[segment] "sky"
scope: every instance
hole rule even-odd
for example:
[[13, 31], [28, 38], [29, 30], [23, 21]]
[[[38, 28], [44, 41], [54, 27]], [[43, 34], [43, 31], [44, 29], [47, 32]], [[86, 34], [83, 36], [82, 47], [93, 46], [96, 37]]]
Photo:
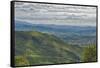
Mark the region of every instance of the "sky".
[[79, 6], [65, 5], [49, 4], [37, 3], [33, 3], [19, 2], [15, 2], [15, 7], [14, 5], [15, 9], [15, 20], [17, 21], [21, 21], [25, 22], [24, 21], [29, 23], [36, 24], [47, 24], [62, 25], [70, 25], [85, 26], [96, 26], [96, 7]]

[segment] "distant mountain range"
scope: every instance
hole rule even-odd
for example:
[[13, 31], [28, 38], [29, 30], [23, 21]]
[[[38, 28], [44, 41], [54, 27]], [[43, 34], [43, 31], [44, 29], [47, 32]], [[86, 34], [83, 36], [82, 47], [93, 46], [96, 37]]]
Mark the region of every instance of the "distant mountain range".
[[[46, 28], [46, 29], [50, 29], [51, 28], [51, 29], [55, 29], [56, 30], [57, 29], [65, 31], [67, 31], [63, 29], [67, 29], [68, 30], [71, 31], [72, 29], [73, 31], [80, 31], [83, 30], [84, 31], [84, 30], [87, 30], [87, 31], [91, 29], [91, 30], [95, 30], [96, 27], [93, 26], [74, 26], [74, 25], [72, 26], [72, 25], [55, 25], [55, 24], [32, 24], [27, 22], [23, 22], [23, 21], [15, 21], [16, 29], [17, 31], [20, 31], [21, 30], [21, 31], [24, 31], [24, 30], [27, 31], [28, 29], [30, 29], [29, 31], [34, 31], [31, 28], [37, 27], [36, 28], [44, 28], [45, 29]], [[74, 30], [73, 30], [74, 29]]]
[[96, 27], [90, 26], [78, 26], [64, 25], [56, 25], [50, 24], [52, 25], [44, 24], [32, 24], [27, 22], [17, 21], [15, 23], [16, 27], [15, 28], [16, 31], [36, 31], [45, 33], [52, 34], [60, 38], [66, 42], [70, 44], [76, 44], [81, 45], [93, 43], [96, 43]]

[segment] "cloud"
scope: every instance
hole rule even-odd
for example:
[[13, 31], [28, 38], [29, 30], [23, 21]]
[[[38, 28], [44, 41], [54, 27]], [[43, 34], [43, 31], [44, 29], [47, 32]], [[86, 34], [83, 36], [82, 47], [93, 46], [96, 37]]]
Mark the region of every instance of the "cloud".
[[27, 22], [35, 24], [37, 23], [40, 24], [38, 23], [47, 24], [51, 24], [49, 23], [54, 24], [65, 25], [63, 24], [67, 25], [70, 24], [75, 25], [72, 23], [79, 23], [76, 25], [84, 25], [84, 24], [95, 26], [96, 24], [96, 8], [94, 7], [78, 6], [64, 5], [47, 4], [35, 3], [34, 3], [30, 3], [16, 2], [15, 5], [15, 20], [27, 21]]

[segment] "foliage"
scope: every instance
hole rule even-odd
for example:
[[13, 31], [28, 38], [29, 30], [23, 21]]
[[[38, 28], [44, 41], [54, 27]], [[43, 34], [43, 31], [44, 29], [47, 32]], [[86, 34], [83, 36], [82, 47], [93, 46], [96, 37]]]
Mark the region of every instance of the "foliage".
[[24, 56], [15, 56], [15, 64], [16, 66], [20, 66], [29, 65], [29, 63], [26, 57]]
[[97, 60], [97, 54], [96, 49], [96, 45], [90, 45], [86, 47], [85, 47], [83, 52], [82, 55], [82, 61], [85, 62], [92, 62]]

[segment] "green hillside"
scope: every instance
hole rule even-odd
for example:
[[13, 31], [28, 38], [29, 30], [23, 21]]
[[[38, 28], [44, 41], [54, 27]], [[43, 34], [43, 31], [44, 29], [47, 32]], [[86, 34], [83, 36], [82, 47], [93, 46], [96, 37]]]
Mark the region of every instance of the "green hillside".
[[42, 33], [34, 31], [35, 32], [27, 31], [28, 32], [24, 31], [16, 31], [15, 38], [16, 41], [15, 45], [16, 43], [15, 48], [15, 62], [16, 66], [29, 65], [47, 64], [51, 64], [64, 63], [79, 62], [80, 62], [80, 57], [82, 50], [82, 48], [81, 47], [77, 45], [78, 46], [73, 45], [69, 45], [65, 42], [64, 42], [57, 37], [53, 35], [45, 34], [47, 33]]

